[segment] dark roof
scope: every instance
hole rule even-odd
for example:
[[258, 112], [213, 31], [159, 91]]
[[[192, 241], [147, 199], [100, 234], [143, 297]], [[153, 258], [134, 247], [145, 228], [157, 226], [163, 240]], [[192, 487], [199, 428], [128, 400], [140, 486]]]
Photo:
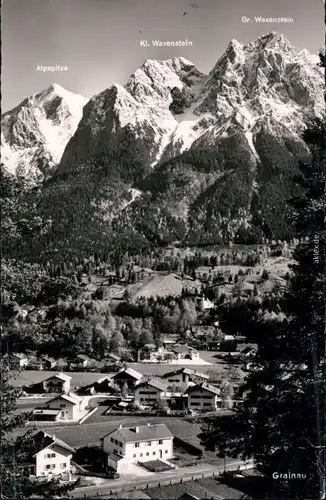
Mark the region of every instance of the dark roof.
[[185, 491], [181, 496], [176, 499], [179, 500], [199, 500], [199, 497], [195, 497], [197, 496], [191, 494], [186, 491]]
[[146, 380], [141, 382], [137, 384], [134, 388], [135, 389], [138, 387], [147, 386], [147, 385], [158, 389], [163, 391], [166, 390], [167, 386], [163, 383], [160, 381], [153, 379], [149, 380]]
[[36, 449], [37, 450], [34, 456], [41, 451], [46, 448], [54, 444], [55, 444], [73, 453], [75, 450], [66, 443], [60, 439], [53, 435], [50, 435], [43, 431], [38, 431], [40, 432], [35, 433], [33, 437], [34, 441], [35, 441]]
[[185, 492], [176, 500], [199, 500], [199, 497], [198, 497], [187, 492]]
[[54, 415], [58, 415], [61, 411], [61, 409], [59, 408], [53, 409], [55, 408], [49, 409], [51, 408], [37, 407], [33, 409], [33, 414], [39, 414]]
[[179, 345], [181, 346], [176, 346], [172, 348], [172, 352], [179, 353], [181, 353], [193, 351], [195, 350], [189, 346], [185, 345]]
[[197, 391], [198, 389], [202, 389], [212, 393], [216, 395], [220, 395], [220, 389], [212, 385], [205, 382], [192, 386], [188, 387], [187, 392], [186, 390], [187, 393]]
[[117, 462], [123, 459], [125, 457], [116, 454], [114, 453], [109, 455], [108, 454], [108, 458], [109, 458], [114, 461]]
[[53, 401], [60, 400], [58, 399], [63, 399], [75, 405], [79, 404], [82, 400], [82, 398], [76, 394], [72, 393], [68, 393], [70, 394], [62, 394], [58, 396], [57, 396], [46, 403], [47, 404]]
[[[139, 426], [124, 428], [125, 427], [118, 428], [108, 434], [101, 439], [110, 435], [114, 432], [119, 434], [122, 441], [127, 443], [130, 442], [146, 441], [169, 438], [173, 438], [174, 437], [172, 433], [165, 424], [149, 424], [147, 425]], [[135, 431], [138, 429], [138, 432]]]
[[20, 353], [14, 353], [12, 356], [16, 357], [20, 359], [27, 359], [27, 355]]
[[129, 375], [131, 377], [135, 379], [140, 380], [143, 376], [144, 375], [131, 368], [127, 368], [127, 369], [120, 370], [119, 372], [112, 376], [112, 379], [118, 378], [123, 374]]
[[189, 368], [180, 368], [180, 369], [169, 372], [165, 373], [167, 374], [162, 375], [162, 378], [167, 378], [181, 373], [185, 373], [185, 374], [197, 376], [202, 378], [209, 379], [209, 375], [205, 374]]
[[43, 382], [47, 381], [53, 378], [58, 378], [62, 380], [63, 381], [70, 381], [72, 377], [61, 372], [59, 372], [54, 374], [42, 381]]

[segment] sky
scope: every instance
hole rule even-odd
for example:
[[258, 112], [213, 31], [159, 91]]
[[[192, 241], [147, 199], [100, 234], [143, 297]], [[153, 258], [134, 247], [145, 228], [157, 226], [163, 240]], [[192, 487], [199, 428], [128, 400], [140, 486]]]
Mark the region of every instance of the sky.
[[[130, 75], [147, 59], [167, 59], [177, 56], [182, 56], [194, 63], [200, 71], [208, 74], [233, 38], [246, 44], [271, 31], [283, 33], [291, 43], [301, 49], [305, 48], [314, 53], [324, 44], [324, 27], [323, 0], [197, 0], [195, 6], [189, 0], [3, 0], [2, 11], [2, 107], [3, 113], [19, 104], [23, 99], [48, 87], [54, 82], [71, 91], [89, 97], [104, 90], [114, 83], [124, 84]], [[193, 42], [191, 47], [140, 47], [140, 40], [187, 40]], [[261, 24], [254, 21], [255, 16], [272, 17], [292, 17], [295, 21], [291, 24]], [[68, 70], [64, 72], [46, 72], [36, 71], [37, 65], [50, 66], [67, 66]], [[253, 19], [252, 23], [243, 23], [243, 16]]]

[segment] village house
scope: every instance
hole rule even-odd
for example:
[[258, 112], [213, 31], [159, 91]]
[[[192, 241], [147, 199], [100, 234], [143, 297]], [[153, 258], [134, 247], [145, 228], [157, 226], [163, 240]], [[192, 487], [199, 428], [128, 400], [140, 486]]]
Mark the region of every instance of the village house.
[[119, 363], [121, 361], [121, 357], [113, 353], [110, 353], [105, 356], [105, 361], [109, 363]]
[[205, 382], [188, 387], [187, 391], [188, 397], [188, 410], [211, 411], [215, 411], [219, 406], [221, 400], [220, 397], [220, 390], [214, 386]]
[[61, 476], [62, 479], [69, 480], [71, 479], [71, 458], [75, 450], [66, 443], [52, 435], [40, 431], [33, 436], [33, 444], [30, 449], [30, 455], [24, 465], [24, 469], [28, 475], [50, 479], [54, 476]]
[[90, 365], [91, 360], [88, 356], [82, 355], [77, 355], [69, 364], [70, 368], [74, 368], [79, 369], [85, 368]]
[[143, 377], [143, 374], [140, 373], [130, 368], [126, 368], [121, 370], [117, 373], [111, 377], [112, 382], [118, 385], [121, 389], [125, 386], [129, 389], [127, 390], [133, 389], [135, 385], [139, 383]]
[[152, 360], [153, 355], [157, 350], [155, 344], [145, 344], [144, 346], [137, 350], [137, 361], [139, 362], [143, 360]]
[[12, 369], [18, 369], [26, 367], [29, 363], [29, 360], [27, 356], [23, 354], [19, 353], [15, 353], [10, 355], [10, 364]]
[[33, 411], [33, 421], [79, 421], [86, 413], [87, 400], [73, 393], [68, 394], [63, 394], [49, 401], [41, 407], [36, 407]]
[[176, 343], [180, 336], [176, 334], [171, 334], [167, 337], [164, 337], [162, 341], [162, 345], [164, 349], [167, 349], [173, 347]]
[[175, 355], [177, 360], [187, 360], [185, 359], [192, 360], [198, 360], [199, 358], [199, 353], [193, 348], [189, 346], [185, 345], [181, 345], [179, 346], [174, 346], [171, 350], [171, 352]]
[[258, 346], [255, 344], [251, 344], [253, 345], [249, 345], [240, 350], [240, 353], [241, 357], [249, 359], [253, 358], [256, 354], [258, 349]]
[[106, 376], [93, 383], [82, 387], [78, 389], [77, 393], [81, 395], [106, 394], [109, 395], [115, 395], [119, 392], [118, 388], [112, 381], [110, 376]]
[[40, 394], [44, 393], [55, 394], [68, 393], [71, 388], [71, 377], [61, 372], [59, 372], [42, 381], [28, 386], [24, 386], [24, 391], [29, 394]]
[[71, 384], [71, 376], [65, 374], [61, 372], [59, 372], [51, 376], [42, 382], [43, 392], [50, 393], [66, 393], [70, 392]]
[[163, 399], [165, 395], [166, 389], [166, 385], [160, 381], [153, 379], [151, 380], [143, 381], [138, 384], [134, 387], [134, 400], [143, 405], [149, 405], [154, 404]]
[[108, 466], [120, 473], [127, 473], [130, 464], [134, 464], [156, 460], [168, 460], [173, 458], [173, 435], [165, 424], [148, 424], [143, 426], [129, 427], [124, 427], [120, 424], [118, 428], [108, 434], [101, 439], [103, 451], [108, 454]]
[[205, 381], [209, 380], [209, 375], [187, 368], [183, 368], [166, 373], [162, 376], [162, 380], [166, 381], [169, 385], [180, 384], [189, 384], [189, 382], [196, 382]]
[[235, 337], [236, 336], [224, 334], [223, 338], [220, 343], [220, 351], [227, 352], [235, 352], [237, 347], [237, 342]]
[[56, 366], [57, 362], [57, 361], [53, 359], [46, 356], [42, 357], [40, 360], [41, 364], [42, 362], [43, 369], [47, 370], [51, 370], [52, 369]]

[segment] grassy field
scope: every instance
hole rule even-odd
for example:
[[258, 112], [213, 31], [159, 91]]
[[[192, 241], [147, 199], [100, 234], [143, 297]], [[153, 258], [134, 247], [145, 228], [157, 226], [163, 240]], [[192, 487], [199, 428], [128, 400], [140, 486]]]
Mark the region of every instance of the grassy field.
[[[23, 370], [20, 372], [12, 372], [15, 374], [11, 380], [11, 384], [15, 386], [31, 385], [32, 384], [38, 383], [54, 375], [58, 371], [47, 371]], [[80, 387], [86, 385], [91, 384], [99, 379], [103, 377], [108, 374], [93, 372], [66, 372], [66, 374], [72, 377], [71, 382], [71, 388]]]
[[[118, 427], [121, 423], [124, 426], [146, 425], [148, 423], [165, 423], [175, 436], [185, 440], [194, 445], [200, 447], [200, 441], [198, 437], [202, 426], [196, 422], [189, 422], [179, 417], [172, 417], [168, 416], [164, 417], [112, 416], [106, 416], [101, 419], [96, 415], [104, 411], [100, 408], [91, 418], [81, 425], [70, 425], [64, 426], [52, 425], [43, 427], [44, 431], [54, 435], [63, 440], [73, 447], [78, 448], [86, 446], [99, 446], [101, 438]], [[213, 461], [217, 463], [222, 463], [222, 460], [217, 458], [214, 453], [204, 451], [204, 455], [205, 461]], [[34, 429], [32, 427], [17, 429], [13, 435], [15, 436], [23, 434], [28, 430]], [[36, 425], [35, 429], [38, 429]]]
[[[153, 376], [159, 377], [169, 372], [176, 370], [180, 368], [188, 368], [203, 373], [208, 374], [213, 381], [216, 376], [221, 376], [228, 365], [224, 362], [219, 359], [218, 363], [210, 365], [189, 365], [178, 363], [180, 364], [160, 364], [138, 363], [131, 363], [130, 366], [135, 370], [147, 376]], [[206, 356], [208, 357], [207, 361], [214, 362], [218, 360], [213, 361], [210, 356]], [[212, 352], [212, 356], [216, 353]]]
[[[210, 375], [212, 379], [223, 374], [228, 365], [224, 361], [214, 357], [217, 352], [211, 351], [199, 351], [200, 358], [212, 364], [210, 365], [189, 365], [180, 363], [176, 364], [160, 364], [138, 363], [127, 363], [130, 367], [146, 376], [160, 377], [166, 373], [172, 371], [185, 367]], [[12, 385], [17, 386], [29, 385], [41, 382], [49, 377], [54, 375], [58, 371], [51, 371], [23, 370], [20, 372], [16, 371], [11, 381]], [[91, 384], [100, 379], [111, 374], [97, 372], [65, 372], [72, 377], [71, 386], [72, 390], [85, 385]]]

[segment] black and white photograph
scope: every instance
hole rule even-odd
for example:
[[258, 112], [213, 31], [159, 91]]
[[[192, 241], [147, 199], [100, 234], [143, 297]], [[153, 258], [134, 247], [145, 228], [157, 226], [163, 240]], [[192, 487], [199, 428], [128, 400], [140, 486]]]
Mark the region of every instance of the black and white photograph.
[[325, 217], [326, 211], [325, 0], [77, 0], [2, 0], [1, 222], [0, 497], [5, 500], [43, 499], [254, 500], [326, 499], [326, 326]]

